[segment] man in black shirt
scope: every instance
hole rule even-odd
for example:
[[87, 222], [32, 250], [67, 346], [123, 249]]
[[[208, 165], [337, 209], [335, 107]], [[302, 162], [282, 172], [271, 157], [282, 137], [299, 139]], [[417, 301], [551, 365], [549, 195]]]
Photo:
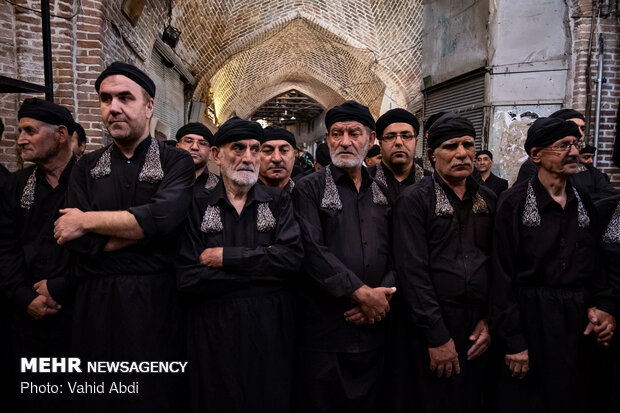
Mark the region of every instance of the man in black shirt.
[[375, 137], [375, 123], [367, 108], [351, 100], [329, 110], [326, 115], [327, 138], [332, 164], [300, 180], [293, 191], [295, 215], [300, 225], [305, 252], [302, 282], [300, 286], [299, 364], [297, 368], [296, 412], [338, 411], [343, 412], [376, 412], [382, 409], [381, 398], [385, 335], [385, 323], [381, 322], [389, 309], [388, 301], [396, 290], [394, 276], [390, 263], [390, 209], [385, 189], [370, 176], [362, 165], [365, 156]]
[[294, 218], [290, 196], [286, 191], [257, 184], [260, 159], [259, 149], [263, 131], [259, 123], [233, 118], [221, 126], [214, 138], [213, 157], [222, 170], [222, 180], [212, 189], [199, 194], [195, 199], [186, 229], [180, 241], [177, 275], [179, 289], [192, 300], [188, 312], [188, 335], [192, 410], [196, 412], [291, 412], [291, 389], [294, 348], [295, 304], [294, 296], [287, 285], [297, 274], [303, 255], [299, 228]]
[[296, 140], [293, 134], [289, 131], [283, 128], [269, 126], [264, 129], [264, 134], [261, 140], [259, 180], [262, 184], [272, 187], [277, 187], [291, 193], [295, 184], [291, 177], [295, 161]]
[[601, 344], [607, 345], [615, 328], [615, 319], [610, 314], [614, 308], [614, 301], [599, 260], [596, 214], [587, 194], [572, 186], [568, 177], [578, 171], [579, 129], [575, 123], [556, 118], [539, 118], [528, 130], [525, 149], [537, 167], [537, 175], [504, 192], [496, 217], [493, 248], [493, 266], [492, 301], [490, 317], [492, 328], [502, 341], [506, 365], [500, 378], [497, 397], [499, 412], [587, 412], [591, 406], [587, 389], [590, 380], [586, 370], [589, 363], [588, 335], [593, 331]]
[[[174, 268], [177, 235], [190, 206], [195, 175], [193, 162], [187, 152], [159, 142], [149, 135], [156, 86], [143, 72], [131, 65], [115, 62], [102, 72], [95, 84], [99, 96], [103, 122], [114, 140], [112, 144], [83, 156], [73, 169], [67, 193], [66, 209], [61, 210], [61, 217], [55, 222], [55, 237], [60, 245], [65, 245], [77, 255], [76, 274], [78, 285], [76, 294], [73, 342], [75, 352], [84, 361], [155, 361], [184, 360], [184, 347]], [[177, 374], [122, 375], [124, 381], [139, 381], [139, 394], [132, 397], [93, 397], [75, 399], [85, 405], [79, 406], [82, 411], [112, 411], [155, 412], [182, 409], [180, 393], [181, 376]], [[107, 375], [96, 379], [109, 382], [120, 377]]]
[[487, 187], [495, 192], [498, 198], [502, 192], [508, 188], [508, 181], [497, 176], [493, 173], [491, 169], [493, 165], [493, 156], [491, 152], [487, 150], [483, 150], [476, 153], [475, 162], [476, 169], [473, 175], [479, 184]]
[[[60, 357], [69, 355], [72, 311], [72, 290], [67, 284], [71, 261], [68, 250], [54, 242], [54, 223], [64, 202], [70, 174], [75, 162], [71, 149], [71, 137], [74, 127], [73, 118], [67, 109], [54, 103], [32, 98], [24, 101], [18, 113], [20, 134], [16, 143], [20, 146], [22, 159], [35, 164], [13, 174], [7, 180], [0, 211], [0, 289], [11, 305], [10, 316], [11, 329], [10, 334], [15, 364], [14, 369], [18, 371], [20, 357]], [[21, 374], [18, 381], [31, 381], [37, 384], [58, 383], [59, 376]], [[39, 404], [29, 405], [33, 397], [22, 396], [23, 402], [16, 411], [38, 411]], [[48, 400], [55, 408], [60, 398]], [[15, 382], [13, 394], [19, 394], [18, 386]]]
[[[571, 183], [588, 194], [593, 201], [596, 201], [616, 194], [617, 193], [611, 185], [605, 175], [591, 164], [580, 164], [576, 173], [570, 176]], [[577, 125], [579, 132], [578, 138], [582, 143], [584, 138], [585, 118], [581, 113], [571, 109], [562, 109], [550, 115], [549, 118], [554, 118], [571, 121]], [[515, 184], [526, 181], [536, 174], [536, 166], [532, 159], [528, 158], [521, 167]]]
[[211, 145], [213, 140], [213, 135], [209, 129], [201, 123], [194, 122], [185, 125], [178, 130], [176, 134], [177, 143], [175, 147], [183, 149], [189, 152], [194, 163], [195, 173], [196, 177], [194, 187], [197, 191], [203, 188], [212, 189], [220, 179], [217, 175], [209, 171], [208, 166]]
[[428, 139], [428, 154], [435, 167], [435, 173], [403, 191], [395, 206], [394, 219], [394, 254], [400, 289], [406, 302], [413, 327], [408, 337], [412, 351], [410, 358], [403, 356], [413, 378], [408, 378], [412, 388], [402, 390], [400, 395], [391, 395], [401, 399], [401, 411], [446, 412], [481, 412], [487, 360], [486, 351], [490, 343], [487, 320], [488, 288], [490, 273], [491, 235], [496, 196], [491, 190], [477, 184], [472, 177], [475, 149], [475, 131], [470, 121], [453, 113], [446, 113], [437, 120], [430, 129]]
[[[599, 218], [599, 236], [602, 243], [602, 263], [613, 291], [616, 303], [616, 309], [620, 308], [620, 200], [620, 194], [597, 202], [596, 206]], [[608, 393], [604, 401], [607, 406], [606, 412], [610, 413], [619, 411], [620, 405], [617, 395], [617, 390], [620, 385], [620, 342], [616, 336], [616, 339], [611, 340], [608, 354], [604, 359], [608, 362], [604, 369], [610, 369], [611, 373], [611, 380], [604, 384]], [[603, 381], [608, 378], [603, 374]]]
[[416, 117], [406, 110], [398, 108], [387, 111], [377, 121], [377, 135], [380, 145], [382, 159], [378, 164], [368, 170], [371, 176], [388, 188], [392, 204], [404, 188], [419, 181], [428, 173], [420, 166], [414, 162], [417, 139], [420, 124]]

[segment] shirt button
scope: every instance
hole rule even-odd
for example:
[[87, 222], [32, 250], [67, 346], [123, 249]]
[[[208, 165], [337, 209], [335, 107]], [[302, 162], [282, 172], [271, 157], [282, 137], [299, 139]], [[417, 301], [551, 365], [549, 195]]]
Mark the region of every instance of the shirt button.
[[562, 270], [566, 270], [567, 265], [565, 264], [567, 263], [563, 262], [561, 264], [561, 268]]
[[127, 160], [127, 164], [130, 164], [132, 162], [129, 160]]
[[566, 246], [566, 242], [565, 238], [561, 238], [560, 241], [560, 247], [564, 247]]
[[125, 188], [129, 189], [130, 188], [130, 184], [125, 184]]

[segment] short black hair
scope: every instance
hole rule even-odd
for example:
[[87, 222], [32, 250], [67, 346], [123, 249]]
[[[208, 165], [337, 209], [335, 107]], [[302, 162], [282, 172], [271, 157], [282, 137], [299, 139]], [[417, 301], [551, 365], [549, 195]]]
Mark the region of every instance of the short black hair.
[[79, 123], [75, 122], [75, 132], [77, 133], [78, 141], [78, 145], [81, 146], [82, 144], [86, 144], [87, 138], [85, 132], [83, 128]]
[[0, 138], [1, 138], [4, 131], [4, 124], [1, 118], [0, 119]]
[[491, 152], [488, 150], [479, 150], [475, 155], [475, 159], [476, 159], [481, 155], [485, 155], [489, 156], [490, 159], [493, 160], [493, 156]]

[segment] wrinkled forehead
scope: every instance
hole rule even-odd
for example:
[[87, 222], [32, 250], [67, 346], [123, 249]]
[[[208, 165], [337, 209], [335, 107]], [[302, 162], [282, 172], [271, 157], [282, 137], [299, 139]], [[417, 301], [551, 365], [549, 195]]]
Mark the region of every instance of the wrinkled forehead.
[[261, 148], [282, 148], [282, 149], [286, 148], [291, 150], [294, 149], [293, 147], [288, 141], [284, 140], [279, 140], [273, 139], [275, 140], [269, 140], [265, 142], [261, 145]]
[[342, 121], [340, 122], [335, 122], [330, 128], [330, 132], [339, 131], [351, 131], [358, 130], [365, 131], [366, 127], [361, 123], [357, 121]]
[[440, 148], [446, 146], [450, 146], [468, 143], [475, 143], [474, 137], [470, 136], [466, 135], [466, 136], [457, 137], [444, 141], [440, 146]]

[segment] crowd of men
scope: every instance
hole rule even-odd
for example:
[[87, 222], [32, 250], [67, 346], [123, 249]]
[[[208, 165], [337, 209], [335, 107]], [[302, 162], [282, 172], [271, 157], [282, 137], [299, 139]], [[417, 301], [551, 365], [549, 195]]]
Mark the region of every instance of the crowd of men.
[[[568, 109], [535, 121], [528, 130], [525, 149], [529, 157], [515, 186], [492, 173], [493, 154], [475, 149], [476, 129], [468, 119], [451, 112], [432, 115], [423, 126], [430, 168], [415, 157], [421, 122], [405, 109], [391, 109], [375, 121], [368, 108], [351, 100], [330, 109], [325, 115], [325, 143], [317, 147], [314, 170], [295, 174], [297, 142], [291, 131], [233, 117], [213, 132], [199, 122], [180, 127], [173, 147], [149, 135], [156, 88], [150, 77], [132, 65], [116, 62], [104, 70], [95, 83], [103, 122], [114, 142], [84, 155], [85, 134], [65, 107], [35, 98], [25, 99], [18, 112], [20, 156], [32, 166], [3, 177], [0, 216], [1, 359], [3, 400], [18, 411], [221, 412], [617, 412], [620, 408], [615, 392], [620, 384], [620, 345], [614, 338], [616, 306], [620, 301], [620, 197], [596, 168], [586, 162], [593, 149], [583, 148], [582, 114]], [[67, 376], [20, 372], [20, 357], [78, 357], [84, 361], [188, 361], [188, 374], [85, 374], [78, 380], [139, 382], [139, 395], [64, 394], [48, 395], [20, 394], [19, 383], [67, 382]]]

